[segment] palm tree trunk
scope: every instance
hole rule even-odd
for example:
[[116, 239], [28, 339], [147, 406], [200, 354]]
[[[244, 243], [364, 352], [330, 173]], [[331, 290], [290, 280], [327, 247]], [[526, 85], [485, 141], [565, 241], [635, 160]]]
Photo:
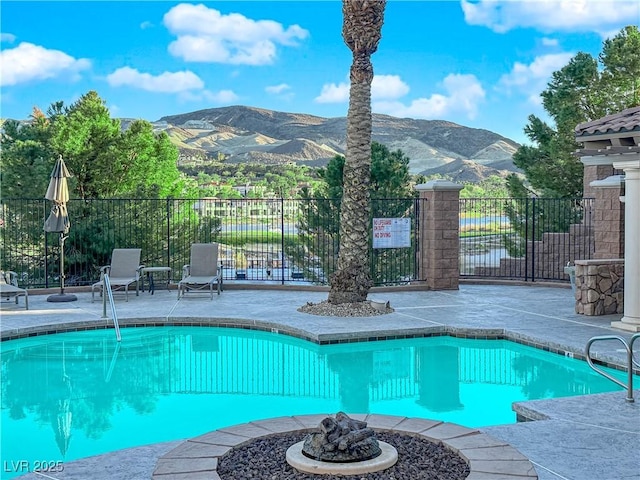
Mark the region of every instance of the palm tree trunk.
[[337, 271], [331, 277], [328, 301], [335, 304], [361, 302], [365, 301], [371, 286], [369, 247], [370, 197], [371, 141], [372, 122], [371, 115], [371, 85], [374, 73], [370, 57], [377, 49], [380, 38], [386, 0], [343, 0], [343, 39], [354, 55], [350, 71], [350, 89], [349, 108], [347, 118], [347, 143], [343, 176], [343, 194], [340, 213], [340, 245]]

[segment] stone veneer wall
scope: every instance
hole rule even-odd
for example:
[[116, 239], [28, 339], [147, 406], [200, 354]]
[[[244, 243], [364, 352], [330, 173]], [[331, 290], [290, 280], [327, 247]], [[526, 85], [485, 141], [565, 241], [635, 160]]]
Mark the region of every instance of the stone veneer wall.
[[592, 316], [623, 313], [624, 309], [624, 259], [596, 259], [592, 260], [576, 260], [575, 264], [576, 272], [575, 309], [576, 313]]

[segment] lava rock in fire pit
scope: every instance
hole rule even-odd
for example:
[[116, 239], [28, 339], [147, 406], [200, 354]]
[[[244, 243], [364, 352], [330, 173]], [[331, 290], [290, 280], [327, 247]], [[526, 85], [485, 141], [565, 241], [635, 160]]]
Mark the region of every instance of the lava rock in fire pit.
[[352, 419], [343, 412], [338, 412], [334, 418], [330, 417], [323, 419], [319, 426], [320, 431], [311, 433], [306, 437], [302, 449], [302, 453], [309, 458], [321, 461], [341, 463], [364, 461], [377, 457], [381, 454], [381, 449], [375, 436], [375, 432], [367, 426], [367, 422]]

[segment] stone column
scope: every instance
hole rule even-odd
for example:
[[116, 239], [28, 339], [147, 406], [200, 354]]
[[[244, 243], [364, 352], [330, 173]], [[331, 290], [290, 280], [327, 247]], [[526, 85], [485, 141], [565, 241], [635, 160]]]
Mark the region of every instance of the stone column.
[[426, 279], [428, 288], [432, 290], [438, 290], [459, 289], [459, 193], [463, 186], [446, 180], [438, 179], [414, 187], [420, 192], [420, 198], [427, 201], [422, 203], [420, 223], [420, 244], [419, 279]]
[[633, 332], [640, 332], [640, 216], [638, 212], [640, 208], [640, 154], [621, 155], [613, 162], [614, 168], [625, 170], [625, 236], [624, 313], [620, 322], [612, 322], [612, 327]]
[[623, 176], [617, 175], [594, 181], [590, 183], [595, 201], [593, 223], [595, 249], [592, 258], [597, 259], [616, 259], [624, 257], [624, 204], [619, 200], [624, 191], [623, 182]]
[[592, 182], [603, 179], [612, 175], [614, 171], [613, 166], [609, 163], [604, 164], [594, 163], [584, 164], [583, 177], [583, 198], [595, 198], [596, 195], [594, 186]]
[[[583, 164], [583, 198], [594, 198], [593, 208], [587, 210], [582, 223], [585, 225], [590, 225], [594, 226], [594, 233], [596, 230], [594, 223], [598, 201], [597, 194], [597, 182], [613, 175], [614, 169], [610, 160], [602, 156], [592, 156], [588, 157], [584, 157], [580, 160]], [[589, 215], [592, 217], [585, 216]]]

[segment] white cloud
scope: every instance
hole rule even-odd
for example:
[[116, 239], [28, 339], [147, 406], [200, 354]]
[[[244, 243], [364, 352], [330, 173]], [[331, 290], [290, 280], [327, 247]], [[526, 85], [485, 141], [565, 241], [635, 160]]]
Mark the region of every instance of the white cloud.
[[540, 103], [539, 94], [545, 89], [547, 84], [551, 77], [552, 73], [564, 67], [570, 60], [574, 54], [565, 52], [563, 53], [543, 55], [535, 58], [533, 62], [527, 65], [519, 62], [515, 63], [512, 69], [509, 73], [502, 76], [499, 81], [499, 86], [504, 88], [509, 92], [516, 90], [526, 95], [531, 103], [538, 105]]
[[6, 33], [0, 33], [0, 42], [3, 42], [12, 43], [16, 40], [16, 36], [12, 34]]
[[[372, 100], [395, 99], [399, 98], [407, 94], [411, 88], [397, 75], [375, 75], [372, 81], [371, 90]], [[314, 99], [318, 103], [343, 103], [348, 101], [350, 85], [347, 81], [339, 84], [332, 83], [323, 85], [320, 95]]]
[[375, 75], [372, 82], [371, 93], [373, 100], [382, 99], [396, 99], [405, 95], [410, 91], [409, 86], [396, 75]]
[[145, 21], [140, 24], [140, 28], [144, 30], [144, 29], [153, 28], [154, 26], [155, 25], [151, 22], [149, 21]]
[[503, 33], [516, 28], [533, 28], [547, 32], [557, 31], [572, 32], [598, 32], [603, 38], [611, 33], [627, 25], [637, 25], [640, 14], [640, 2], [635, 0], [482, 0], [471, 2], [467, 0], [460, 0], [467, 24], [485, 26], [498, 33]]
[[379, 101], [372, 104], [373, 111], [399, 117], [406, 117], [432, 119], [441, 118], [455, 114], [462, 114], [473, 120], [477, 114], [479, 104], [485, 99], [485, 92], [477, 78], [473, 75], [465, 74], [450, 74], [443, 80], [442, 86], [447, 94], [433, 94], [427, 98], [417, 98], [407, 105], [398, 101]]
[[221, 90], [217, 92], [213, 92], [209, 90], [203, 90], [201, 91], [184, 91], [179, 94], [179, 100], [184, 101], [199, 102], [206, 101], [218, 104], [231, 104], [236, 102], [239, 98], [237, 94], [230, 90]]
[[178, 72], [165, 72], [159, 75], [155, 76], [148, 73], [142, 73], [135, 69], [128, 67], [122, 67], [107, 76], [107, 82], [113, 87], [128, 86], [152, 92], [169, 93], [178, 93], [191, 90], [200, 90], [204, 88], [204, 82], [196, 75], [192, 72], [188, 71]]
[[238, 95], [231, 90], [221, 90], [217, 92], [204, 91], [205, 95], [208, 100], [218, 103], [231, 103], [235, 102], [239, 99]]
[[541, 39], [541, 41], [542, 45], [547, 46], [558, 46], [559, 43], [557, 39], [547, 38], [549, 37], [545, 37]]
[[24, 42], [19, 44], [16, 48], [0, 51], [0, 63], [2, 67], [2, 76], [0, 80], [0, 86], [10, 86], [33, 81], [40, 81], [52, 78], [59, 78], [74, 81], [79, 79], [81, 71], [90, 68], [91, 64], [88, 59], [77, 59], [59, 50], [50, 50], [34, 44]]
[[204, 5], [180, 4], [168, 10], [164, 17], [164, 23], [168, 30], [179, 37], [169, 45], [169, 53], [186, 61], [254, 65], [272, 64], [277, 54], [277, 45], [294, 46], [308, 36], [308, 31], [297, 25], [292, 25], [285, 29], [282, 24], [269, 20], [254, 20], [236, 13], [226, 15]]
[[265, 87], [265, 91], [270, 94], [281, 94], [291, 89], [291, 87], [287, 84], [283, 83], [278, 85], [270, 86]]
[[349, 93], [350, 85], [347, 83], [341, 83], [339, 84], [331, 83], [323, 85], [320, 95], [314, 99], [315, 102], [320, 103], [342, 103], [348, 101], [349, 97]]

